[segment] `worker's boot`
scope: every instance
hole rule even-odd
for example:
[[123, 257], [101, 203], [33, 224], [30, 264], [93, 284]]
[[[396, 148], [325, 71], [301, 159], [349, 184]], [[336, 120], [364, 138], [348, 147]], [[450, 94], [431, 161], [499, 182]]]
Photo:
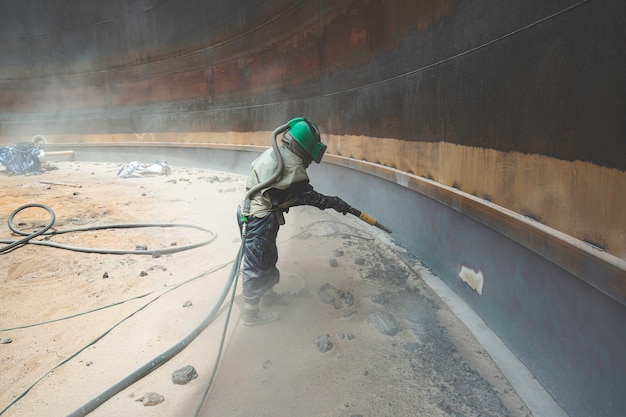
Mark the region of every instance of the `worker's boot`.
[[294, 298], [298, 295], [286, 292], [278, 293], [271, 289], [266, 292], [263, 296], [261, 300], [261, 307], [268, 307], [282, 305], [289, 305]]
[[275, 312], [269, 312], [260, 310], [259, 305], [254, 305], [246, 303], [244, 305], [244, 326], [256, 326], [266, 324], [275, 321], [279, 319], [279, 314]]

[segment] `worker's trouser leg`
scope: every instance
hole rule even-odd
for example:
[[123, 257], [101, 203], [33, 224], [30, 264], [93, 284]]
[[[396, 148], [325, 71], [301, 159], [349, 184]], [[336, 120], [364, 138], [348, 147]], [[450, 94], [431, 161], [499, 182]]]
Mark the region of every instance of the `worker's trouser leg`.
[[276, 266], [278, 259], [278, 253], [276, 243], [276, 239], [279, 227], [277, 219], [274, 213], [270, 213], [262, 218], [258, 218], [251, 216], [248, 221], [247, 229], [243, 251], [243, 273], [242, 281], [243, 297], [246, 303], [254, 305], [258, 305], [263, 294], [279, 282], [280, 274]]

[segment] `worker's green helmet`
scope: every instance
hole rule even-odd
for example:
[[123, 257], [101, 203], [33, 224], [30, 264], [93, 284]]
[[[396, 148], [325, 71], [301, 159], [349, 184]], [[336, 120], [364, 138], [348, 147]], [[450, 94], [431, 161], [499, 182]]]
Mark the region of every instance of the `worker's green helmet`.
[[320, 132], [316, 125], [304, 117], [297, 117], [288, 122], [289, 129], [285, 134], [285, 136], [293, 140], [306, 154], [311, 159], [307, 162], [313, 161], [317, 163], [320, 163], [327, 147], [326, 145], [321, 142], [320, 136]]

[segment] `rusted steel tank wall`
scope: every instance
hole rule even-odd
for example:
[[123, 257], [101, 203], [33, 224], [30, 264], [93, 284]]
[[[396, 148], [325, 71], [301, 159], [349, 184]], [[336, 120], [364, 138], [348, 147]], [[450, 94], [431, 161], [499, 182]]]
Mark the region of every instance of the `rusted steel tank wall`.
[[626, 4], [618, 0], [516, 1], [512, 2], [432, 0], [426, 1], [252, 1], [147, 0], [142, 2], [50, 1], [0, 2], [0, 133], [7, 142], [20, 135], [197, 132], [193, 140], [206, 141], [200, 132], [266, 132], [294, 115], [305, 114], [322, 126], [333, 153], [380, 163], [435, 180], [497, 203], [626, 259], [626, 151], [624, 54]]
[[[598, 250], [598, 255], [626, 259], [626, 101], [625, 2], [620, 0], [490, 1], [419, 0], [372, 1], [284, 0], [144, 0], [140, 1], [50, 0], [15, 1], [0, 0], [0, 141], [9, 143], [43, 133], [50, 143], [119, 142], [202, 144], [209, 142], [266, 145], [269, 131], [296, 115], [306, 115], [319, 124], [332, 154], [373, 162], [404, 174], [449, 188], [449, 200], [435, 193], [424, 200], [425, 190], [409, 181], [388, 198], [404, 211], [384, 213], [400, 229], [403, 242], [422, 257], [477, 309], [574, 415], [610, 415], [624, 400], [615, 398], [624, 386], [618, 377], [626, 372], [625, 359], [612, 356], [618, 341], [626, 339], [620, 327], [609, 336], [603, 332], [624, 317], [625, 277], [618, 272], [608, 276], [593, 267], [590, 254], [577, 259], [553, 254], [571, 246], [560, 232]], [[485, 209], [492, 203], [553, 232], [528, 235], [528, 246], [546, 248], [546, 253], [515, 251], [517, 239], [502, 241], [495, 220], [506, 222]], [[467, 254], [498, 278], [495, 292], [478, 296], [458, 282], [458, 267]], [[377, 174], [340, 191], [358, 201], [365, 195], [350, 190], [377, 187], [385, 195]], [[473, 217], [497, 231], [487, 240], [466, 216], [474, 208]], [[557, 303], [560, 309], [547, 324], [540, 321]], [[576, 371], [579, 352], [586, 352], [589, 362]], [[435, 214], [436, 200], [452, 210]], [[482, 244], [476, 245], [456, 233], [468, 233]], [[556, 332], [560, 320], [567, 321], [567, 332]], [[600, 306], [585, 320], [587, 305]], [[349, 178], [344, 169], [328, 171]], [[578, 330], [572, 320], [584, 321]]]

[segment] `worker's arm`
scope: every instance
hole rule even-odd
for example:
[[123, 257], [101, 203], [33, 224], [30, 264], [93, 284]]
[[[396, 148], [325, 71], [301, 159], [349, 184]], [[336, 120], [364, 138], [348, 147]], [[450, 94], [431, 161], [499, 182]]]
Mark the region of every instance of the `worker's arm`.
[[[323, 210], [328, 208], [332, 208], [339, 212], [346, 214], [350, 207], [347, 203], [338, 197], [332, 196], [326, 196], [318, 192], [306, 181], [302, 181], [293, 184], [288, 188], [284, 190], [276, 189], [271, 189], [270, 192], [273, 207], [286, 208], [294, 206], [307, 205], [316, 207]], [[288, 203], [288, 207], [284, 207], [284, 203]]]

